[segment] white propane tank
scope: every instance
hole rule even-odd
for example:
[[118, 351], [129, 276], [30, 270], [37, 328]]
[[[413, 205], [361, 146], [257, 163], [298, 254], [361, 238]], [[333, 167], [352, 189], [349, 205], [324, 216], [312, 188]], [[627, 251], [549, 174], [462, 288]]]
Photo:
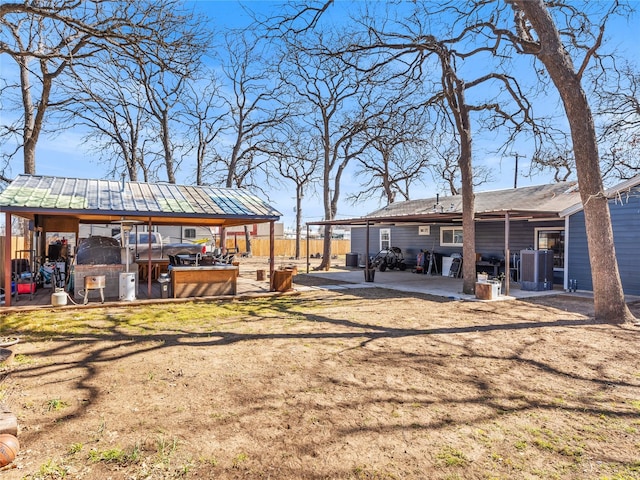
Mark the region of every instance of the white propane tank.
[[54, 307], [62, 306], [67, 305], [67, 295], [63, 288], [56, 288], [54, 293], [51, 296], [51, 302]]

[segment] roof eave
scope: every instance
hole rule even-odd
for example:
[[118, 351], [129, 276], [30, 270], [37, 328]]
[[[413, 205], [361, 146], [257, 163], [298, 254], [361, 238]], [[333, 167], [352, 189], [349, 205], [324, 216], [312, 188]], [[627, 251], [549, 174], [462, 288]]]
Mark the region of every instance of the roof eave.
[[[609, 188], [605, 190], [604, 194], [607, 199], [612, 199], [621, 193], [629, 190], [640, 185], [640, 175], [637, 176], [619, 183], [614, 186]], [[565, 217], [573, 215], [583, 210], [583, 206], [582, 202], [577, 202], [577, 203], [567, 208], [560, 212], [560, 216]]]
[[[462, 222], [462, 215], [460, 212], [446, 212], [442, 213], [431, 213], [425, 214], [367, 217], [360, 217], [347, 219], [333, 220], [324, 220], [307, 222], [307, 225], [371, 225], [392, 224], [447, 223]], [[476, 220], [493, 220], [498, 221], [504, 219], [508, 213], [514, 219], [530, 219], [541, 218], [560, 217], [557, 211], [525, 210], [505, 210], [478, 212], [474, 215]]]

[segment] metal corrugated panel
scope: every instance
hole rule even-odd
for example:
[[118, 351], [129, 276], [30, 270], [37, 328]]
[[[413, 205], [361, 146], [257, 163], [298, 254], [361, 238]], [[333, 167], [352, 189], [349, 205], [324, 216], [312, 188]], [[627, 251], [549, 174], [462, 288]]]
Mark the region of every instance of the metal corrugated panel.
[[222, 188], [195, 186], [184, 186], [165, 183], [152, 184], [141, 182], [128, 182], [124, 183], [108, 180], [83, 179], [29, 175], [19, 175], [0, 195], [0, 207], [6, 210], [17, 209], [31, 209], [34, 214], [39, 211], [73, 211], [77, 213], [89, 213], [108, 214], [112, 212], [141, 216], [163, 215], [215, 217], [271, 217], [275, 219], [282, 215], [256, 196], [244, 191]]
[[[82, 182], [78, 179], [69, 179], [73, 181], [66, 182], [69, 189], [68, 202], [69, 208], [74, 209], [84, 209], [88, 208], [88, 205], [85, 193], [86, 191], [86, 182]], [[62, 209], [62, 206], [58, 207]]]
[[149, 184], [147, 183], [141, 183], [135, 182], [128, 184], [130, 193], [132, 197], [131, 199], [134, 205], [134, 209], [141, 212], [161, 211], [160, 205], [153, 194]]
[[201, 187], [199, 188], [189, 188], [189, 190], [194, 199], [194, 203], [201, 205], [205, 213], [212, 213], [219, 212], [217, 205], [213, 202], [210, 193], [210, 187]]
[[202, 197], [196, 195], [197, 190], [199, 189], [187, 186], [181, 186], [180, 191], [183, 196], [190, 204], [196, 208], [196, 213], [204, 213], [206, 208], [202, 203]]

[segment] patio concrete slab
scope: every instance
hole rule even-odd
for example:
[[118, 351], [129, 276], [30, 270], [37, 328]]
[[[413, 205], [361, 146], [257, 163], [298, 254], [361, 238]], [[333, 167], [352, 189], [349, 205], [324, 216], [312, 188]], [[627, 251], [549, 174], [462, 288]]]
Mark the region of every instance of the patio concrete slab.
[[[370, 288], [375, 287], [401, 291], [440, 296], [452, 299], [475, 301], [486, 301], [488, 300], [479, 300], [473, 295], [462, 294], [462, 279], [433, 275], [414, 273], [410, 271], [388, 270], [384, 272], [376, 271], [373, 282], [365, 282], [364, 270], [360, 268], [346, 268], [340, 269], [334, 267], [329, 271], [311, 271], [307, 275], [318, 277], [326, 281], [347, 282], [334, 285], [328, 283], [324, 286], [312, 287], [314, 288], [335, 290], [349, 288]], [[501, 301], [564, 293], [564, 290], [557, 288], [553, 290], [539, 291], [532, 291], [522, 290], [518, 283], [510, 283], [510, 296], [502, 295], [496, 299], [490, 301]], [[301, 291], [306, 289], [299, 285], [293, 285], [296, 289]]]

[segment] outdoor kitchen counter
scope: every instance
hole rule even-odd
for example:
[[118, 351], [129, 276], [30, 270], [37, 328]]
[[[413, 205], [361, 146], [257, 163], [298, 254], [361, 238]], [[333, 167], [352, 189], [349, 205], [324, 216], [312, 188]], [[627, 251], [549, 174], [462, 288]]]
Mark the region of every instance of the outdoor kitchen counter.
[[237, 280], [239, 269], [235, 266], [172, 266], [171, 271], [171, 281], [173, 296], [175, 298], [228, 295], [235, 295], [237, 291]]

